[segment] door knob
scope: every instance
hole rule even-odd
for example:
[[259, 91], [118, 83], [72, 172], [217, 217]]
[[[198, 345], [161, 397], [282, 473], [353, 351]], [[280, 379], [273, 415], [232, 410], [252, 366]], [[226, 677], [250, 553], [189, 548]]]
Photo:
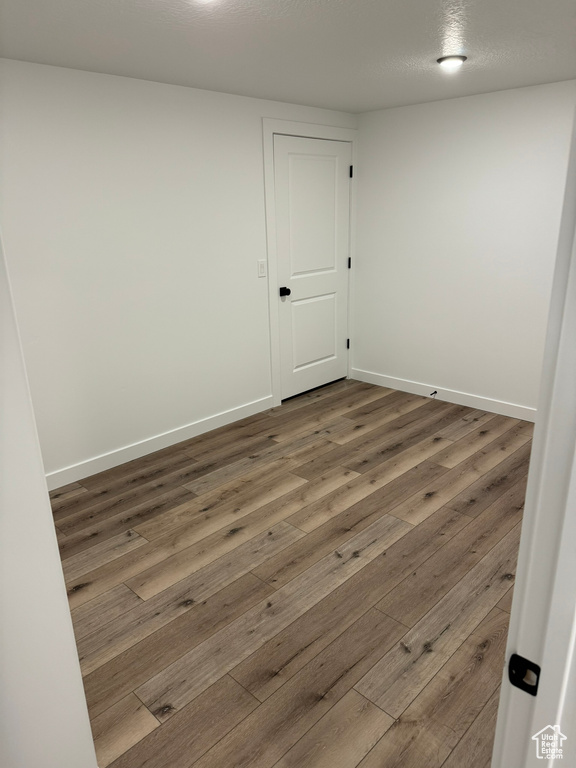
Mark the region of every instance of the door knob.
[[291, 289], [287, 287], [280, 287], [279, 292], [280, 297], [284, 296], [290, 296], [291, 294]]

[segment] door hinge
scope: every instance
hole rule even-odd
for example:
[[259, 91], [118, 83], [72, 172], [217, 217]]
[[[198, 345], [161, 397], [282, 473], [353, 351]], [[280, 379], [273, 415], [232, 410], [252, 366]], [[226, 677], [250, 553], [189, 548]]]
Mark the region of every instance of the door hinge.
[[353, 165], [350, 165], [349, 168], [349, 177], [352, 178], [353, 178]]
[[351, 267], [351, 257], [348, 257], [348, 269], [352, 268]]
[[536, 697], [537, 693], [541, 669], [538, 665], [517, 654], [513, 653], [510, 658], [508, 668], [508, 672], [509, 680], [511, 684]]
[[347, 339], [346, 348], [349, 349], [350, 349], [350, 340], [349, 338]]

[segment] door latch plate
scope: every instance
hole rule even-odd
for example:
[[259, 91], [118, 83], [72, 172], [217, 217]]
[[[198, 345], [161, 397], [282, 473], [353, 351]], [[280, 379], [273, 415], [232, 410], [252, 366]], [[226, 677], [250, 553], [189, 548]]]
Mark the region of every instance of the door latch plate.
[[509, 661], [508, 668], [508, 674], [511, 684], [536, 697], [539, 682], [541, 669], [538, 665], [523, 657], [517, 654], [512, 654]]

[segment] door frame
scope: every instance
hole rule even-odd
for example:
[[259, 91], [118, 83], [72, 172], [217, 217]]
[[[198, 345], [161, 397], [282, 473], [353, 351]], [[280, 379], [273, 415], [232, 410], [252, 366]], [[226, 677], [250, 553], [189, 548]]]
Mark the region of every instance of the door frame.
[[[573, 765], [570, 756], [576, 754], [576, 731], [566, 726], [574, 719], [576, 695], [573, 688], [576, 676], [576, 562], [572, 553], [576, 529], [576, 365], [574, 351], [576, 347], [576, 123], [573, 132], [551, 301], [540, 391], [524, 514], [506, 655], [507, 664], [512, 653], [516, 653], [541, 666], [541, 678], [536, 697], [510, 685], [506, 667], [503, 675], [492, 763], [492, 768], [531, 768], [541, 764], [536, 756], [532, 737], [549, 724], [567, 731], [568, 764]], [[549, 764], [559, 765], [559, 760], [551, 760]]]
[[[277, 300], [278, 278], [278, 258], [276, 240], [274, 150], [274, 135], [284, 135], [305, 138], [313, 138], [351, 143], [352, 165], [356, 168], [356, 148], [357, 130], [353, 129], [268, 118], [263, 118], [263, 146], [267, 259], [271, 378], [273, 407], [281, 404], [281, 378], [279, 309]], [[349, 253], [354, 267], [355, 217], [356, 201], [355, 194], [356, 172], [350, 182], [349, 243]], [[352, 284], [354, 269], [351, 268], [348, 277], [348, 310], [347, 315], [348, 335], [351, 336], [352, 306]], [[349, 352], [348, 357], [348, 377], [351, 370], [351, 357]]]

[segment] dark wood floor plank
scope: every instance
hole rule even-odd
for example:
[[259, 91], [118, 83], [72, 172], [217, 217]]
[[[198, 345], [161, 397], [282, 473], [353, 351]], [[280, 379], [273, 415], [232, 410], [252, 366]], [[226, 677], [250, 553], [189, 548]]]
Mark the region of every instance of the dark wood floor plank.
[[130, 610], [78, 642], [78, 651], [83, 673], [87, 674], [188, 611], [191, 606], [199, 604], [240, 578], [269, 557], [274, 555], [305, 534], [284, 523], [279, 523], [205, 567], [178, 582], [172, 587], [145, 601], [141, 600]]
[[513, 586], [511, 586], [507, 593], [503, 597], [497, 604], [497, 606], [499, 609], [508, 613], [511, 613], [513, 596], [514, 590]]
[[200, 453], [194, 454], [197, 461], [196, 471], [190, 473], [183, 479], [181, 484], [191, 483], [212, 472], [233, 464], [242, 459], [248, 454], [256, 454], [276, 446], [272, 435], [267, 434], [270, 430], [266, 429], [252, 437], [239, 441], [229, 439], [217, 448], [209, 451], [205, 449]]
[[500, 689], [497, 689], [479, 715], [445, 762], [442, 764], [442, 768], [490, 768], [492, 760], [492, 753], [496, 726]]
[[[268, 413], [274, 416], [278, 415], [305, 407], [313, 402], [317, 402], [345, 390], [354, 390], [365, 387], [365, 382], [361, 382], [353, 379], [340, 379], [330, 384], [318, 387], [301, 394], [285, 399], [280, 406], [273, 407]], [[382, 393], [383, 395], [392, 390], [382, 387]]]
[[[323, 497], [330, 489], [345, 482], [349, 471], [340, 468], [339, 476], [334, 472], [302, 486], [297, 486], [290, 491], [280, 496], [272, 493], [273, 499], [250, 512], [250, 507], [240, 508], [236, 507], [229, 513], [227, 523], [222, 516], [219, 523], [225, 522], [225, 528], [209, 536], [203, 537], [197, 542], [141, 572], [126, 582], [139, 596], [146, 600], [164, 590], [199, 569], [205, 561], [210, 562], [215, 553], [222, 551], [227, 552], [252, 538], [276, 523], [282, 521], [296, 509], [306, 505], [309, 500], [313, 501]], [[298, 530], [301, 538], [304, 533], [291, 525], [293, 531]]]
[[264, 700], [273, 693], [393, 588], [418, 564], [424, 561], [440, 548], [468, 523], [470, 519], [448, 510], [440, 510], [420, 526], [411, 530], [365, 567], [266, 643], [246, 660], [232, 670], [231, 674], [258, 698]]
[[277, 410], [273, 409], [263, 414], [220, 428], [195, 439], [189, 450], [198, 460], [204, 460], [208, 457], [217, 455], [222, 449], [226, 449], [231, 444], [241, 444], [248, 445], [251, 440], [266, 438], [270, 440], [274, 439], [277, 429], [288, 423], [296, 423], [305, 419], [312, 415], [319, 409], [329, 407], [335, 403], [346, 402], [348, 397], [353, 397], [356, 393], [374, 390], [370, 386], [360, 382], [349, 382], [349, 386], [338, 389], [337, 385], [333, 387], [326, 387], [322, 397], [308, 398], [305, 394], [297, 409], [295, 401], [291, 401]]
[[371, 399], [376, 397], [374, 388], [357, 381], [355, 385], [339, 391], [328, 387], [325, 397], [306, 401], [301, 409], [283, 409], [275, 414], [272, 410], [257, 420], [246, 424], [240, 423], [215, 431], [211, 436], [203, 436], [193, 448], [194, 456], [203, 462], [209, 459], [217, 459], [231, 450], [231, 446], [242, 445], [248, 447], [258, 440], [277, 440], [282, 429], [301, 425], [307, 421], [314, 424], [338, 423], [340, 411], [350, 409], [350, 399], [364, 395]]
[[[364, 473], [410, 447], [420, 442], [427, 437], [433, 436], [446, 425], [461, 417], [465, 411], [464, 407], [445, 404], [438, 404], [438, 409], [409, 426], [393, 434], [386, 440], [380, 442], [379, 446], [368, 451], [357, 449], [346, 463], [348, 467], [356, 471]], [[421, 409], [406, 415], [413, 416], [420, 413]], [[399, 419], [391, 424], [398, 423]], [[421, 408], [426, 408], [427, 404]], [[302, 474], [299, 469], [298, 473]]]
[[97, 544], [91, 548], [71, 556], [62, 562], [64, 576], [67, 581], [71, 581], [81, 578], [92, 570], [111, 562], [147, 544], [147, 540], [140, 536], [132, 530], [128, 530]]
[[159, 719], [166, 719], [198, 695], [222, 675], [228, 672], [280, 631], [338, 586], [356, 573], [407, 532], [408, 526], [388, 516], [384, 516], [344, 544], [339, 551], [324, 558], [269, 598], [245, 613], [242, 617], [137, 689], [136, 693]]
[[464, 735], [500, 684], [504, 665], [509, 621], [509, 616], [495, 607], [474, 630], [408, 710], [405, 714], [416, 719], [429, 718], [449, 729], [455, 734], [453, 745]]
[[156, 632], [138, 642], [85, 677], [84, 684], [90, 716], [94, 718], [190, 650], [217, 633], [271, 593], [271, 588], [250, 574], [248, 574], [201, 603], [189, 606], [187, 611]]
[[298, 474], [307, 479], [311, 479], [331, 468], [346, 462], [346, 466], [356, 471], [363, 472], [371, 468], [365, 466], [363, 459], [372, 452], [389, 451], [388, 455], [381, 458], [380, 463], [391, 457], [393, 448], [398, 452], [409, 447], [415, 443], [409, 441], [412, 437], [416, 442], [428, 436], [422, 432], [432, 423], [441, 425], [442, 417], [447, 413], [453, 413], [458, 407], [430, 401], [415, 410], [405, 414], [382, 426], [352, 440], [344, 445], [335, 447], [330, 453], [301, 465], [298, 469]]
[[265, 422], [260, 422], [258, 428], [252, 426], [251, 431], [256, 433], [250, 437], [245, 437], [241, 440], [224, 439], [216, 445], [209, 449], [205, 447], [195, 454], [198, 464], [208, 470], [197, 473], [196, 477], [191, 476], [188, 482], [193, 482], [197, 479], [213, 471], [235, 463], [251, 453], [257, 453], [275, 445], [274, 425], [273, 420], [269, 419]]
[[388, 731], [365, 758], [358, 764], [358, 768], [438, 768], [449, 755], [450, 732], [436, 725], [434, 721], [425, 718], [419, 721], [406, 721], [401, 717], [396, 720]]
[[521, 521], [524, 504], [526, 484], [524, 478], [476, 518], [440, 551], [415, 570], [380, 602], [377, 607], [397, 620], [410, 627], [416, 623], [507, 534]]
[[194, 762], [219, 741], [256, 708], [258, 702], [232, 679], [226, 676], [216, 683], [202, 695], [181, 711], [170, 721], [141, 741], [112, 764], [112, 768], [191, 768]]
[[[281, 444], [296, 440], [300, 438], [308, 436], [324, 424], [322, 417], [311, 417], [307, 422], [298, 422], [294, 424], [285, 426], [281, 429], [277, 429], [272, 439], [276, 442]], [[330, 423], [334, 428], [331, 437], [333, 439], [340, 434], [348, 430], [352, 424], [351, 420], [344, 416], [336, 415], [331, 419]]]
[[133, 693], [131, 693], [93, 720], [91, 724], [98, 764], [98, 768], [104, 768], [146, 736], [160, 726], [159, 722]]
[[275, 768], [354, 768], [391, 726], [395, 722], [392, 718], [352, 689], [341, 699], [275, 764]]
[[447, 471], [437, 465], [424, 462], [373, 493], [330, 520], [261, 565], [253, 570], [258, 577], [276, 587], [284, 585], [329, 552], [336, 549], [355, 534], [369, 525], [376, 519], [392, 510], [401, 500], [418, 488]]
[[104, 489], [118, 489], [123, 490], [138, 483], [145, 483], [154, 480], [195, 463], [194, 459], [186, 453], [184, 449], [178, 446], [172, 446], [171, 448], [159, 451], [93, 475], [82, 480], [82, 485], [89, 490]]
[[[180, 559], [171, 560], [171, 565], [180, 570], [182, 577], [201, 568], [225, 554], [278, 520], [273, 521], [268, 517], [262, 518], [249, 529], [246, 525], [236, 525], [239, 509], [230, 527], [225, 519], [216, 518], [203, 527], [200, 535], [197, 525], [182, 526], [175, 531], [152, 541], [139, 548], [137, 552], [126, 554], [121, 558], [94, 570], [85, 578], [73, 580], [67, 585], [70, 604], [75, 607], [123, 582], [126, 583], [140, 574], [165, 560], [176, 557], [177, 553], [187, 550], [187, 554], [181, 557], [190, 565], [187, 574]], [[275, 486], [277, 494], [299, 487], [303, 482], [301, 478], [288, 475]], [[215, 532], [209, 535], [209, 529]]]
[[213, 450], [217, 450], [228, 443], [249, 441], [254, 437], [262, 434], [262, 427], [270, 423], [270, 411], [266, 410], [249, 416], [237, 421], [209, 431], [192, 438], [180, 444], [191, 457], [200, 460], [204, 459], [204, 452], [208, 453]]
[[413, 403], [424, 404], [428, 399], [420, 396], [398, 391], [384, 389], [385, 395], [362, 406], [348, 411], [347, 417], [355, 421], [370, 421], [376, 419], [384, 413], [387, 413], [399, 405], [403, 405], [407, 403]]
[[[235, 513], [236, 508], [244, 509], [246, 514], [267, 502], [260, 502], [264, 498], [275, 498], [275, 489], [288, 475], [294, 464], [290, 459], [280, 459], [263, 466], [258, 467], [241, 478], [236, 478], [220, 486], [215, 490], [178, 505], [158, 519], [137, 525], [137, 532], [149, 540], [153, 540], [173, 532], [196, 521], [224, 519], [229, 512]], [[211, 528], [209, 532], [219, 528]], [[220, 527], [226, 524], [225, 520]]]
[[498, 684], [500, 679], [533, 426], [512, 418], [352, 380], [342, 380], [264, 411], [50, 492], [99, 762], [117, 768], [291, 768], [489, 768]]
[[484, 424], [494, 418], [495, 414], [480, 410], [474, 410], [470, 409], [461, 419], [442, 430], [439, 434], [443, 437], [455, 441], [460, 439]]
[[64, 530], [67, 524], [73, 526], [76, 520], [87, 520], [86, 525], [92, 524], [96, 518], [109, 517], [124, 511], [130, 507], [161, 494], [180, 484], [169, 482], [162, 478], [148, 483], [138, 484], [132, 488], [121, 491], [105, 488], [96, 489], [77, 494], [70, 498], [64, 498], [52, 503], [52, 507], [54, 518], [58, 526]]
[[401, 626], [376, 611], [371, 611], [355, 623], [333, 643], [242, 722], [198, 761], [194, 768], [221, 768], [226, 765], [238, 768], [270, 768], [342, 698], [369, 667], [382, 657], [403, 631]]
[[168, 512], [175, 507], [191, 501], [197, 497], [183, 487], [177, 487], [163, 494], [138, 504], [127, 511], [95, 523], [88, 527], [64, 537], [60, 543], [60, 555], [62, 560], [84, 551], [103, 541], [134, 528], [138, 525], [158, 517]]
[[374, 748], [368, 758], [361, 764], [363, 768], [419, 768], [424, 765], [428, 768], [440, 768], [448, 755], [481, 712], [501, 681], [509, 617], [495, 608], [476, 628], [422, 692], [396, 721]]
[[450, 446], [437, 454], [436, 462], [451, 469], [489, 444], [498, 437], [519, 424], [520, 421], [503, 416], [495, 416], [486, 423], [457, 440]]
[[531, 448], [531, 442], [529, 441], [514, 452], [506, 459], [484, 474], [475, 482], [455, 497], [449, 503], [451, 508], [473, 518], [478, 515], [524, 476], [528, 471]]
[[364, 405], [382, 400], [382, 393], [370, 387], [366, 389], [353, 393], [344, 392], [336, 397], [309, 408], [296, 414], [296, 412], [276, 417], [276, 428], [274, 432], [274, 440], [281, 442], [294, 439], [303, 432], [312, 432], [325, 422], [344, 418], [346, 424], [348, 414], [355, 409]]
[[290, 458], [285, 460], [295, 463], [292, 465], [296, 467], [308, 461], [318, 457], [334, 449], [333, 434], [328, 435], [328, 436], [318, 439], [295, 450], [291, 451]]
[[386, 398], [385, 403], [372, 413], [360, 418], [353, 418], [351, 413], [348, 417], [351, 425], [340, 430], [331, 438], [337, 445], [344, 445], [363, 436], [367, 436], [370, 432], [379, 429], [405, 415], [422, 407], [428, 399], [404, 393], [397, 393], [400, 397], [392, 399], [392, 396]]
[[513, 428], [495, 440], [488, 446], [482, 449], [456, 466], [428, 487], [422, 489], [399, 505], [394, 510], [394, 515], [413, 524], [418, 524], [434, 511], [446, 504], [452, 504], [456, 497], [468, 489], [488, 472], [529, 441], [529, 436], [518, 428]]
[[275, 412], [274, 417], [277, 432], [276, 439], [281, 439], [280, 432], [286, 428], [290, 429], [298, 425], [307, 425], [311, 431], [316, 428], [317, 424], [329, 421], [337, 417], [344, 415], [358, 407], [382, 398], [386, 393], [376, 389], [369, 384], [358, 382], [357, 387], [345, 389], [339, 392], [333, 392], [327, 397], [319, 401], [308, 403], [306, 407], [296, 410], [283, 410]]
[[[273, 439], [281, 443], [295, 438], [304, 432], [312, 432], [328, 419], [332, 421], [342, 418], [344, 426], [349, 424], [348, 414], [358, 407], [383, 400], [381, 393], [369, 387], [369, 389], [352, 394], [344, 393], [338, 397], [338, 402], [326, 401], [314, 409], [310, 408], [297, 419], [292, 417], [283, 424], [278, 423]], [[275, 420], [280, 423], [281, 416]]]
[[[66, 503], [56, 511], [55, 518], [63, 531], [69, 533], [91, 524], [96, 516], [100, 520], [104, 517], [109, 517], [127, 509], [145, 496], [157, 495], [177, 486], [185, 486], [217, 471], [223, 473], [229, 465], [234, 465], [244, 458], [247, 451], [260, 455], [269, 450], [277, 449], [277, 444], [271, 439], [259, 439], [248, 446], [229, 444], [225, 454], [208, 460], [198, 461], [188, 456], [179, 462], [177, 467], [161, 472], [158, 477], [143, 482], [135, 478], [120, 479], [103, 488], [97, 488], [88, 492], [88, 496], [78, 497]], [[152, 476], [154, 470], [148, 470]]]
[[507, 590], [515, 569], [520, 531], [519, 525], [503, 539], [427, 614], [402, 639], [363, 679], [357, 686], [357, 690], [394, 717], [398, 718], [479, 623], [494, 607]]
[[294, 440], [283, 443], [277, 443], [271, 440], [271, 444], [259, 451], [253, 451], [243, 458], [231, 464], [213, 470], [193, 481], [185, 483], [187, 488], [200, 496], [216, 488], [223, 483], [241, 476], [256, 467], [264, 465], [271, 461], [281, 458], [289, 459], [294, 457], [300, 449], [307, 448], [324, 438], [328, 438], [341, 427], [341, 419], [330, 422], [326, 422], [321, 429], [315, 430], [313, 434], [306, 434]]
[[443, 439], [429, 438], [423, 440], [410, 448], [360, 476], [354, 478], [322, 500], [294, 513], [287, 521], [308, 533], [389, 483], [419, 464], [429, 459], [433, 460], [434, 453], [447, 444]]
[[77, 482], [73, 482], [64, 486], [62, 486], [49, 492], [51, 503], [53, 509], [57, 507], [67, 499], [80, 495], [87, 492], [87, 489]]
[[103, 627], [115, 619], [126, 614], [135, 607], [143, 602], [135, 593], [123, 584], [122, 584], [75, 609], [71, 612], [77, 645], [85, 637], [95, 631], [102, 631]]

